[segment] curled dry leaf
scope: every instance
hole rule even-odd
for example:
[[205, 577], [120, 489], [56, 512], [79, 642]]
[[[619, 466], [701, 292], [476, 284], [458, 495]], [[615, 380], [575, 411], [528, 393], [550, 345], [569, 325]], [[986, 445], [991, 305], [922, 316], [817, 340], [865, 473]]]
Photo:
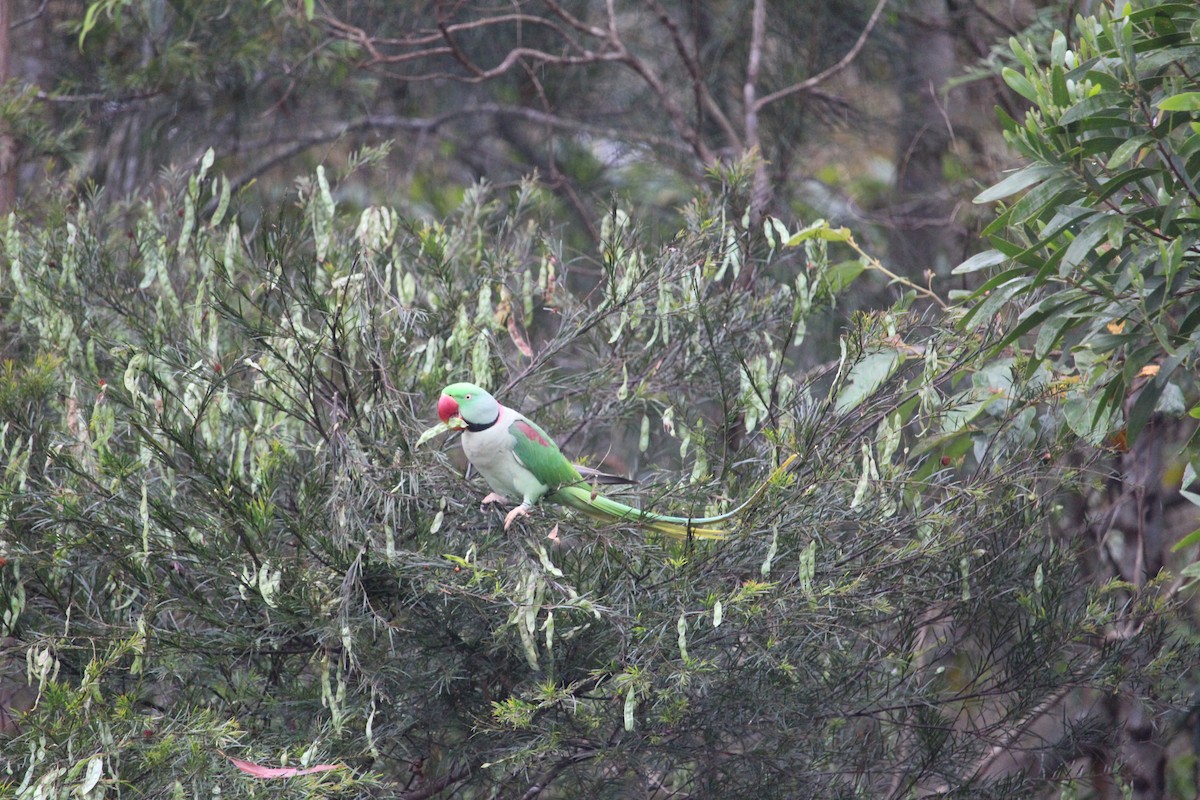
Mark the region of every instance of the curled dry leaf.
[[532, 359], [534, 355], [532, 348], [526, 338], [520, 331], [513, 315], [509, 314], [507, 318], [507, 327], [510, 337], [514, 344], [521, 353], [527, 357]]
[[264, 779], [270, 779], [285, 778], [346, 768], [345, 764], [321, 764], [305, 768], [294, 767], [278, 768], [268, 767], [239, 759], [223, 754], [235, 766], [243, 772], [257, 778]]

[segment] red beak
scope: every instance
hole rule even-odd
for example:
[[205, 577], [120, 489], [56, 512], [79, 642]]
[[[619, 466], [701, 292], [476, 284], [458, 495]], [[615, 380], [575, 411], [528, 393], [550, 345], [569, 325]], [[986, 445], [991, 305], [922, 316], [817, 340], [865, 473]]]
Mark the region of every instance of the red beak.
[[447, 395], [443, 395], [439, 398], [437, 409], [439, 417], [443, 423], [449, 424], [451, 419], [459, 414], [459, 405], [453, 398]]

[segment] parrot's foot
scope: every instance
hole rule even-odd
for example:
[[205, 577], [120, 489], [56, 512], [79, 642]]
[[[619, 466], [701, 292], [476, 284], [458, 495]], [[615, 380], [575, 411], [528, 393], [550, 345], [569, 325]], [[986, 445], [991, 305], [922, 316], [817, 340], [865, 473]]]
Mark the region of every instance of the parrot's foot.
[[491, 492], [480, 501], [480, 508], [481, 512], [486, 512], [489, 505], [498, 503], [503, 505], [507, 505], [508, 500], [504, 496], [494, 492]]
[[517, 517], [529, 517], [529, 507], [524, 504], [522, 504], [513, 508], [507, 515], [505, 519], [504, 529], [507, 531]]

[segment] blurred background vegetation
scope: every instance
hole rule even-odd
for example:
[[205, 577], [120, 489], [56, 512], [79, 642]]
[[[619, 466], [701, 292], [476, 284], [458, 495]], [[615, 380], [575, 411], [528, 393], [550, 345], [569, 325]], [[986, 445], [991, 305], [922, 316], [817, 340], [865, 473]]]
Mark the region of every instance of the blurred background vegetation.
[[[1192, 798], [1200, 785], [1197, 626], [1196, 353], [1200, 320], [1200, 13], [1191, 2], [1129, 2], [545, 0], [511, 3], [284, 0], [0, 0], [0, 797], [63, 797], [921, 797]], [[474, 379], [551, 431], [570, 458], [636, 477], [635, 501], [681, 514], [724, 510], [792, 452], [802, 457], [725, 542], [674, 542], [547, 508], [507, 535], [451, 437], [424, 439], [442, 385]], [[233, 758], [273, 768], [338, 768], [269, 778], [240, 771]]]

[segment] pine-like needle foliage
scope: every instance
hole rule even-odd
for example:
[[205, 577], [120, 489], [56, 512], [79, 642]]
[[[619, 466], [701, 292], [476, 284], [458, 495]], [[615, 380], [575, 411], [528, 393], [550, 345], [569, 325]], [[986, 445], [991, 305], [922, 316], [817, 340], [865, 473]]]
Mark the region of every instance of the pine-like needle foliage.
[[[853, 323], [840, 356], [815, 369], [803, 356], [804, 333], [845, 284], [826, 251], [844, 234], [824, 227], [750, 235], [717, 200], [696, 201], [670, 246], [648, 247], [620, 210], [605, 217], [603, 251], [570, 259], [556, 249], [532, 185], [504, 197], [480, 187], [443, 221], [404, 220], [385, 207], [343, 214], [323, 171], [300, 185], [299, 209], [247, 233], [203, 170], [170, 201], [101, 214], [88, 206], [35, 228], [10, 220], [3, 231], [8, 271], [0, 299], [6, 343], [0, 409], [4, 706], [0, 787], [130, 797], [281, 797], [901, 797], [929, 791], [1011, 797], [1017, 780], [998, 781], [994, 754], [1042, 748], [1065, 763], [1112, 732], [1069, 728], [1069, 698], [1156, 687], [1156, 702], [1173, 706], [1182, 657], [1153, 613], [1122, 637], [1103, 637], [1124, 599], [1078, 585], [1072, 552], [1048, 532], [1055, 496], [1072, 476], [1052, 470], [1014, 417], [1037, 398], [1036, 387], [1012, 387], [1009, 407], [983, 404], [988, 387], [971, 379], [979, 345], [899, 307]], [[483, 486], [465, 477], [452, 440], [417, 445], [443, 383], [472, 378], [536, 417], [575, 459], [611, 459], [640, 476], [643, 506], [719, 514], [793, 451], [802, 457], [727, 541], [677, 542], [546, 507], [511, 536], [477, 505]], [[269, 765], [343, 763], [346, 769], [262, 783], [235, 772], [224, 753]], [[737, 274], [753, 267], [771, 275], [761, 295], [736, 290]], [[215, 216], [195, 215], [211, 198]]]

